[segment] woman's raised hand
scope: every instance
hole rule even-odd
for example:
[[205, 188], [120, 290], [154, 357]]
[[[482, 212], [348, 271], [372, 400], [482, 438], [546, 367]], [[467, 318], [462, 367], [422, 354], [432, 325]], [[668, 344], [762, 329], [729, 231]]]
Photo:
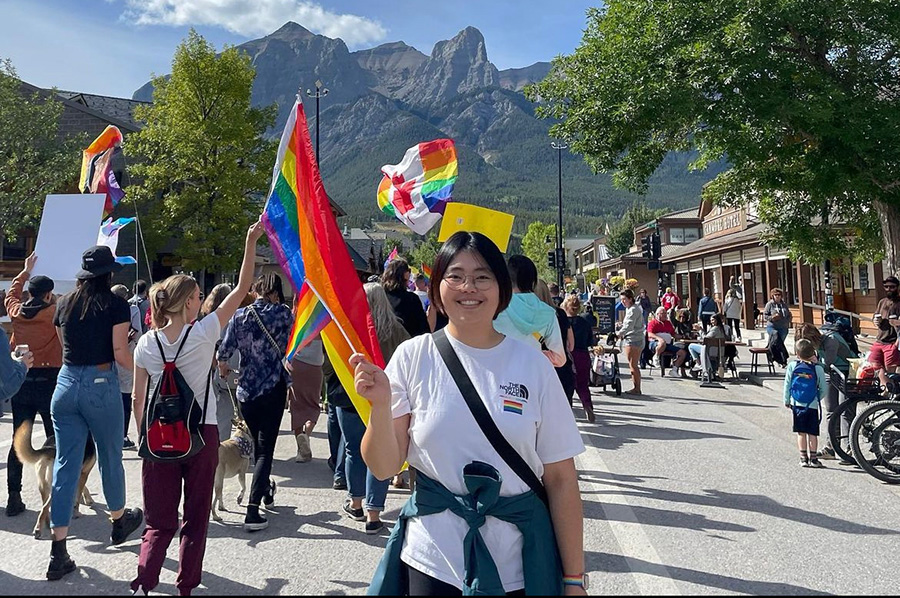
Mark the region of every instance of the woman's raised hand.
[[249, 227], [247, 234], [247, 239], [254, 243], [262, 236], [264, 232], [264, 228], [262, 222], [262, 217], [261, 217]]
[[390, 407], [392, 394], [389, 380], [383, 370], [369, 361], [362, 353], [356, 353], [350, 357], [350, 364], [355, 370], [354, 381], [356, 392], [371, 403], [375, 407]]

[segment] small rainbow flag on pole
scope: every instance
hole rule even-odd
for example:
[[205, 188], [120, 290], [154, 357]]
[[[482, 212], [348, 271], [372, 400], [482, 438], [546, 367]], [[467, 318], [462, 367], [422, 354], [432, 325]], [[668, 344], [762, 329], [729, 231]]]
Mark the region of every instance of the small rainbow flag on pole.
[[421, 263], [421, 271], [425, 277], [426, 283], [430, 284], [431, 280], [432, 272], [431, 268], [424, 263]]
[[104, 206], [103, 218], [107, 218], [125, 195], [113, 169], [113, 161], [121, 155], [122, 132], [116, 127], [110, 124], [82, 153], [82, 164], [79, 182], [79, 189], [84, 193], [99, 193], [106, 194], [106, 202]]
[[386, 165], [382, 167], [383, 177], [377, 192], [378, 207], [385, 213], [396, 217], [417, 234], [424, 235], [440, 220], [447, 202], [451, 201], [453, 188], [458, 176], [458, 164], [454, 142], [450, 139], [439, 139], [423, 143], [408, 149], [402, 161], [396, 165]]
[[370, 404], [355, 392], [349, 359], [354, 352], [363, 353], [372, 362], [383, 367], [384, 363], [367, 300], [321, 181], [302, 104], [297, 100], [292, 109], [280, 142], [272, 183], [263, 216], [263, 222], [275, 255], [298, 296], [295, 321], [286, 355], [288, 360], [319, 333], [337, 375], [363, 420], [367, 422]]

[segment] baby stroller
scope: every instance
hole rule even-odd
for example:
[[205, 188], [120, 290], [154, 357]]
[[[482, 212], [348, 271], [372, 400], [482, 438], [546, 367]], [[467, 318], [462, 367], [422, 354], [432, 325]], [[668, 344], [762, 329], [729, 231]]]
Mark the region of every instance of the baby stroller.
[[615, 345], [616, 336], [612, 333], [606, 340], [607, 347], [597, 344], [592, 350], [592, 363], [590, 379], [590, 386], [600, 387], [605, 393], [607, 386], [611, 386], [617, 396], [622, 394], [622, 385], [620, 377], [618, 356], [620, 351]]

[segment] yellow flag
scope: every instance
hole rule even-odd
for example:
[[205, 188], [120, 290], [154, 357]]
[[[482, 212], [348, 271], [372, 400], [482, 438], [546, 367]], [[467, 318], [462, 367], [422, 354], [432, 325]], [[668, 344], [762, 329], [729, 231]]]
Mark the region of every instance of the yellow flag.
[[438, 239], [439, 243], [444, 241], [457, 232], [462, 231], [482, 233], [489, 238], [497, 245], [501, 252], [506, 252], [511, 234], [514, 219], [513, 215], [473, 205], [456, 202], [450, 202], [446, 206]]

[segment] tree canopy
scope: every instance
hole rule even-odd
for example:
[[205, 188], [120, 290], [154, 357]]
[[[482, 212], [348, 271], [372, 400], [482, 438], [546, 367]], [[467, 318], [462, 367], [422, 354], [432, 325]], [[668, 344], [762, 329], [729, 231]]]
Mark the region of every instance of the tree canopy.
[[0, 63], [0, 235], [12, 239], [25, 227], [36, 226], [39, 222], [46, 194], [63, 192], [76, 187], [81, 161], [79, 149], [85, 139], [80, 136], [60, 138], [58, 126], [64, 105], [56, 99], [52, 90], [48, 92], [23, 93], [22, 85], [11, 62], [3, 59]]
[[610, 257], [617, 257], [630, 251], [634, 241], [634, 229], [655, 219], [669, 211], [664, 209], [652, 209], [639, 202], [635, 202], [624, 214], [622, 220], [612, 227], [606, 241], [606, 247]]
[[153, 104], [136, 109], [135, 116], [146, 125], [126, 141], [125, 150], [136, 160], [131, 168], [135, 184], [129, 188], [130, 197], [144, 207], [145, 223], [158, 247], [173, 236], [176, 243], [175, 252], [186, 269], [223, 271], [236, 268], [241, 258], [242, 239], [247, 227], [259, 214], [269, 185], [275, 154], [275, 143], [263, 138], [266, 129], [274, 123], [275, 107], [261, 109], [251, 108], [251, 88], [255, 73], [249, 57], [228, 46], [220, 54], [193, 29], [174, 54], [171, 77], [154, 77]]
[[556, 226], [538, 221], [529, 222], [527, 231], [522, 239], [521, 248], [522, 253], [534, 262], [537, 268], [539, 277], [549, 284], [557, 280], [557, 272], [550, 268], [548, 262], [548, 252], [553, 251], [556, 246]]
[[[696, 169], [724, 159], [731, 165], [704, 188], [704, 197], [726, 204], [755, 204], [770, 229], [770, 240], [811, 261], [857, 253], [873, 257], [874, 248], [883, 249], [896, 270], [900, 265], [900, 0], [608, 0], [603, 8], [590, 9], [584, 38], [574, 54], [555, 59], [550, 76], [527, 91], [531, 98], [540, 101], [539, 114], [559, 120], [550, 133], [567, 141], [595, 171], [612, 171], [617, 184], [632, 191], [645, 191], [648, 179], [669, 152], [697, 149]], [[821, 234], [823, 221], [842, 225], [846, 234]]]

